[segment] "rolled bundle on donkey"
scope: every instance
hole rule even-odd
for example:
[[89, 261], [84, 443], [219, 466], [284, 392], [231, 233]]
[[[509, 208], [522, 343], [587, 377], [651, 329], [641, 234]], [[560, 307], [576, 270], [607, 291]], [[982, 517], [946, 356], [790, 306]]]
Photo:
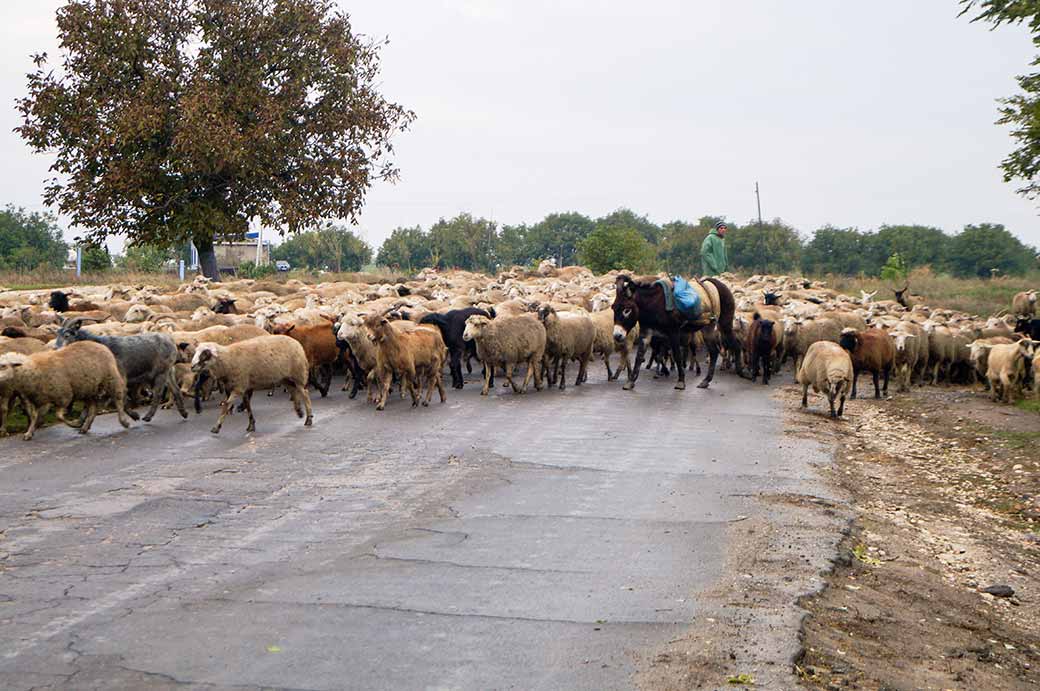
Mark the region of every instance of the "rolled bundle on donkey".
[[[659, 279], [652, 277], [638, 280], [624, 274], [617, 277], [614, 306], [615, 339], [623, 339], [637, 323], [640, 328], [635, 364], [624, 387], [628, 391], [634, 387], [644, 360], [646, 345], [655, 334], [660, 335], [668, 345], [675, 363], [678, 376], [677, 389], [685, 389], [685, 353], [681, 346], [682, 335], [702, 332], [709, 354], [709, 369], [697, 388], [707, 388], [713, 379], [721, 343], [739, 355], [740, 345], [733, 332], [735, 301], [729, 288], [718, 279], [712, 278], [688, 282], [679, 277], [672, 279]], [[740, 375], [740, 357], [735, 357]]]

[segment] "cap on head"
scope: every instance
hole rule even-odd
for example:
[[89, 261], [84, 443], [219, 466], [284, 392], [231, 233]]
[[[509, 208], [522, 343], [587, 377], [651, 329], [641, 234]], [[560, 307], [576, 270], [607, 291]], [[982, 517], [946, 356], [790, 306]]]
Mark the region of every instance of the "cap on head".
[[728, 229], [728, 224], [722, 221], [718, 221], [714, 226], [715, 231], [722, 229]]

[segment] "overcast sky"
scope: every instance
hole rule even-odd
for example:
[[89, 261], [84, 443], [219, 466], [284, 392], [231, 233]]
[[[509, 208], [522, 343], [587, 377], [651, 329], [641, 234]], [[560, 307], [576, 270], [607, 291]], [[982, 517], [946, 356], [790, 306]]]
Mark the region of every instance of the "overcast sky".
[[[575, 210], [595, 217], [625, 205], [659, 222], [717, 214], [741, 223], [755, 216], [754, 182], [760, 181], [764, 217], [780, 217], [806, 234], [825, 224], [873, 229], [884, 223], [922, 223], [956, 232], [966, 223], [1001, 222], [1029, 244], [1040, 245], [1037, 208], [1002, 181], [998, 164], [1013, 145], [1005, 129], [995, 126], [998, 98], [1015, 92], [1014, 76], [1025, 71], [1033, 50], [1022, 28], [990, 29], [958, 17], [957, 0], [880, 0], [866, 4], [823, 0], [680, 0], [632, 2], [549, 0], [339, 0], [360, 33], [391, 38], [383, 53], [383, 93], [418, 113], [414, 127], [396, 141], [402, 182], [373, 188], [359, 226], [366, 240], [377, 246], [396, 226], [423, 225], [465, 210], [504, 223], [534, 222], [553, 211]], [[31, 52], [56, 49], [53, 15], [61, 0], [2, 0], [0, 26], [0, 201], [42, 211], [41, 191], [49, 160], [30, 153], [12, 129], [19, 122], [12, 102], [23, 93]]]

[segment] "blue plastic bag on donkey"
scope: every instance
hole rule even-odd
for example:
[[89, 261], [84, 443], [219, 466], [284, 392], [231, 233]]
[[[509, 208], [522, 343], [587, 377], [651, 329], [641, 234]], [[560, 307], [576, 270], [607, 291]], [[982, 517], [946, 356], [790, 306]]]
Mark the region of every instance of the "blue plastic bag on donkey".
[[688, 281], [677, 275], [673, 277], [673, 290], [675, 306], [681, 313], [689, 319], [699, 319], [701, 311], [701, 299], [699, 294]]

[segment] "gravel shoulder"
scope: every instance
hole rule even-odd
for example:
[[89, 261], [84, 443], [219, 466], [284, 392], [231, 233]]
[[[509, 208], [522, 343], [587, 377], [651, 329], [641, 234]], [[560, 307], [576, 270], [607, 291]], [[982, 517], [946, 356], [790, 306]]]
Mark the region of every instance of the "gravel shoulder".
[[[835, 463], [823, 471], [837, 492], [849, 498], [854, 517], [824, 589], [800, 601], [808, 613], [801, 630], [803, 651], [794, 668], [805, 687], [816, 689], [1031, 689], [1040, 685], [1040, 451], [1040, 415], [992, 403], [983, 394], [960, 388], [919, 389], [886, 401], [852, 400], [845, 421], [831, 422], [822, 411], [823, 398], [810, 399], [810, 413], [801, 411], [796, 387], [784, 387], [788, 434], [818, 439], [834, 448]], [[996, 596], [982, 591], [993, 586], [1007, 586], [1001, 596]]]

